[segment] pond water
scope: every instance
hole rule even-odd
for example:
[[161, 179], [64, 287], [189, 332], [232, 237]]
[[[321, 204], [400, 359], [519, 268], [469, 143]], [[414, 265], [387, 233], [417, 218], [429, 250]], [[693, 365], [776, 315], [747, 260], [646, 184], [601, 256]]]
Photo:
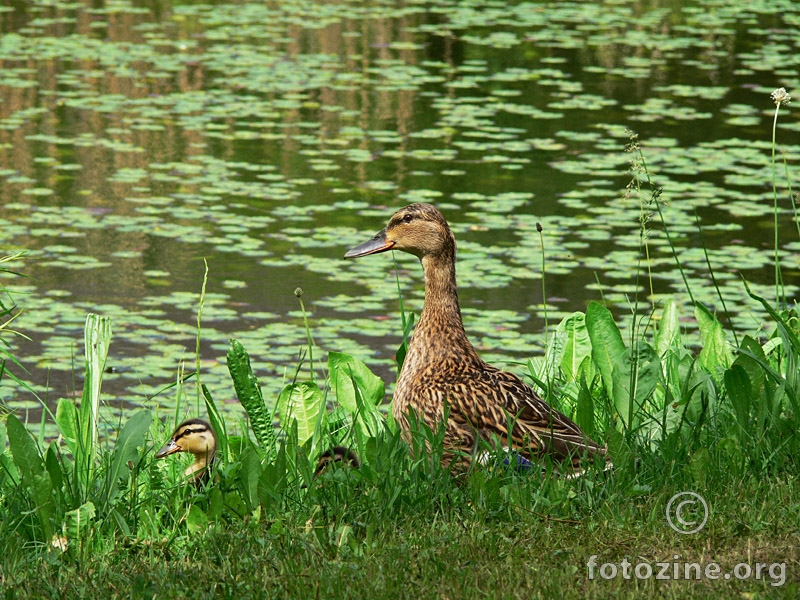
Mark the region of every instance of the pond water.
[[[50, 404], [81, 389], [83, 324], [89, 311], [112, 317], [113, 337], [103, 397], [115, 410], [144, 405], [173, 413], [175, 391], [152, 397], [175, 380], [181, 361], [193, 368], [199, 297], [207, 260], [208, 281], [202, 321], [201, 374], [218, 403], [238, 411], [224, 361], [229, 337], [242, 340], [270, 399], [293, 374], [307, 340], [295, 288], [302, 287], [320, 367], [326, 351], [347, 351], [364, 360], [389, 383], [394, 381], [393, 355], [400, 338], [398, 294], [391, 254], [344, 262], [344, 251], [378, 231], [397, 207], [416, 200], [435, 202], [450, 221], [458, 240], [460, 297], [468, 331], [484, 357], [495, 362], [522, 361], [542, 354], [545, 325], [542, 277], [543, 252], [548, 324], [601, 298], [613, 309], [622, 328], [666, 297], [674, 297], [691, 329], [691, 306], [649, 189], [625, 191], [631, 179], [630, 129], [636, 132], [660, 199], [663, 218], [696, 298], [719, 311], [702, 246], [706, 247], [733, 324], [742, 331], [758, 331], [765, 318], [743, 291], [741, 276], [774, 299], [773, 89], [800, 91], [800, 4], [784, 1], [691, 0], [586, 2], [442, 1], [229, 2], [10, 0], [0, 10], [0, 239], [5, 252], [27, 250], [27, 258], [11, 265], [29, 278], [3, 277], [23, 313], [14, 323], [31, 341], [5, 336], [30, 374], [22, 374]], [[800, 125], [791, 104], [778, 113], [777, 193], [782, 273], [790, 299], [797, 293], [800, 235], [793, 215], [786, 173], [797, 189]], [[396, 255], [404, 306], [418, 312], [424, 292], [417, 259]], [[40, 403], [7, 381], [0, 388], [4, 404], [35, 415]], [[646, 221], [647, 253], [642, 252], [641, 221]]]

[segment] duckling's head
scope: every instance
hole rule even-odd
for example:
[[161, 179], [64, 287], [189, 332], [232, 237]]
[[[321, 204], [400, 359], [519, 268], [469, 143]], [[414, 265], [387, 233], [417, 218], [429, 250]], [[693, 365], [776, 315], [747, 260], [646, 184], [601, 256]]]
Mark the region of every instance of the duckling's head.
[[214, 431], [208, 423], [201, 419], [190, 419], [185, 421], [178, 426], [170, 439], [155, 455], [159, 459], [178, 452], [186, 452], [192, 454], [196, 460], [185, 470], [184, 475], [189, 476], [195, 476], [210, 463], [216, 452], [217, 441]]
[[332, 463], [337, 463], [341, 466], [346, 466], [352, 468], [360, 468], [360, 461], [356, 453], [352, 450], [343, 446], [335, 446], [320, 455], [315, 472], [315, 477], [319, 476], [325, 472]]
[[345, 258], [356, 258], [395, 249], [407, 252], [421, 258], [445, 254], [454, 255], [456, 246], [455, 239], [444, 217], [438, 209], [428, 203], [417, 203], [404, 206], [392, 216], [387, 226], [370, 240], [351, 249], [345, 254]]

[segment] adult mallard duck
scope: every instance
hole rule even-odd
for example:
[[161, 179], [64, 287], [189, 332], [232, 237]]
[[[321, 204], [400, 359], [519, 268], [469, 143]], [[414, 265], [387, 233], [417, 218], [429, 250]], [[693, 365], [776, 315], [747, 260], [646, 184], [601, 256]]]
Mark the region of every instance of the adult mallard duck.
[[446, 462], [459, 455], [468, 461], [477, 451], [477, 439], [496, 440], [526, 461], [548, 456], [567, 474], [580, 473], [583, 456], [606, 458], [606, 450], [591, 439], [569, 418], [549, 406], [516, 375], [502, 371], [482, 360], [468, 339], [463, 326], [456, 285], [456, 244], [454, 236], [441, 212], [430, 204], [419, 203], [406, 206], [393, 215], [385, 228], [368, 241], [349, 250], [344, 258], [357, 258], [394, 249], [413, 254], [421, 260], [425, 279], [425, 299], [422, 312], [411, 339], [396, 386], [393, 402], [393, 416], [405, 431], [409, 428], [409, 411], [413, 410], [427, 425], [434, 427], [442, 421], [447, 406], [449, 413], [445, 429]]
[[198, 483], [208, 482], [209, 476], [209, 471], [213, 463], [217, 447], [217, 438], [211, 426], [205, 420], [194, 418], [183, 422], [178, 426], [169, 440], [154, 456], [159, 459], [178, 452], [186, 452], [192, 454], [196, 460], [184, 471], [184, 476], [193, 482]]

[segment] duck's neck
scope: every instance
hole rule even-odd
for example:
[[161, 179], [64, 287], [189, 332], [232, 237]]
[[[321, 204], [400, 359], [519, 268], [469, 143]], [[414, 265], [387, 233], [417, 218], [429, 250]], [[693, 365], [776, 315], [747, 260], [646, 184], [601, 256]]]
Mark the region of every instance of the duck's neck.
[[454, 252], [445, 252], [435, 255], [427, 255], [422, 258], [425, 280], [425, 300], [419, 322], [415, 329], [410, 351], [425, 348], [425, 360], [435, 363], [446, 360], [456, 353], [465, 361], [477, 356], [465, 333], [459, 304], [457, 291]]
[[195, 460], [184, 472], [184, 476], [189, 477], [201, 477], [207, 468], [209, 463], [213, 458], [213, 454], [204, 453], [206, 454], [201, 454], [195, 455]]

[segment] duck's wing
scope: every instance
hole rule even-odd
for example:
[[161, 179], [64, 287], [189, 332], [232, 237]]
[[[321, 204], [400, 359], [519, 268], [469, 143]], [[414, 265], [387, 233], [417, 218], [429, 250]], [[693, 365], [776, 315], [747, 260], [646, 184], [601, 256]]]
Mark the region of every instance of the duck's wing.
[[586, 453], [605, 455], [605, 449], [589, 438], [572, 420], [549, 406], [527, 385], [516, 375], [486, 365], [483, 369], [471, 371], [470, 381], [460, 390], [453, 390], [453, 405], [486, 438], [499, 437], [505, 445], [529, 457], [549, 455], [557, 462], [569, 460], [577, 467], [581, 459]]

